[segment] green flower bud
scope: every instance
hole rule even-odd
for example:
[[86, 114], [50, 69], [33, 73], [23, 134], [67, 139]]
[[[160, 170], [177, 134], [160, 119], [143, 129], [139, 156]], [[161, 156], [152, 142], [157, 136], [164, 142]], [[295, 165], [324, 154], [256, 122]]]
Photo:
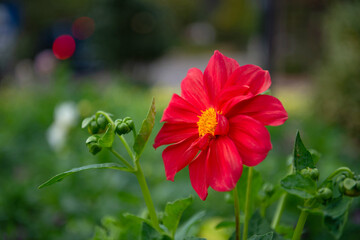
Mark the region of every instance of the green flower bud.
[[93, 122], [92, 120], [88, 126], [88, 130], [90, 134], [94, 134], [98, 133], [100, 129], [96, 121], [94, 119]]
[[336, 178], [336, 182], [338, 183], [343, 182], [346, 177], [344, 174], [342, 174]]
[[108, 123], [106, 118], [102, 115], [100, 115], [97, 119], [97, 121], [96, 119], [98, 125], [100, 129], [105, 129], [107, 127], [107, 123]]
[[356, 182], [355, 180], [350, 178], [346, 178], [343, 183], [344, 185], [345, 190], [351, 190], [355, 188], [356, 186]]
[[130, 120], [126, 121], [126, 123], [129, 127], [132, 131], [135, 127], [135, 125], [133, 121], [133, 120]]
[[317, 168], [313, 168], [315, 169], [310, 169], [310, 175], [311, 179], [315, 180], [316, 182], [318, 180], [319, 176], [319, 172]]
[[266, 183], [264, 184], [262, 189], [267, 196], [271, 197], [273, 194], [275, 190], [273, 184], [269, 183]]
[[116, 133], [119, 135], [121, 135], [129, 133], [131, 130], [127, 124], [125, 123], [121, 123], [117, 125], [116, 129]]
[[308, 167], [303, 169], [299, 173], [305, 177], [310, 178], [315, 181], [317, 181], [319, 177], [319, 172], [317, 168], [313, 168], [313, 169]]
[[127, 122], [128, 121], [132, 119], [129, 117], [125, 117], [123, 120], [123, 122]]
[[357, 188], [357, 183], [354, 179], [350, 178], [346, 178], [343, 183], [344, 193], [345, 195], [353, 197], [355, 196], [359, 196], [360, 195], [360, 191]]
[[339, 182], [338, 184], [339, 190], [342, 194], [343, 193], [345, 192], [344, 183], [343, 182]]
[[318, 195], [321, 199], [326, 200], [328, 200], [332, 198], [332, 194], [333, 194], [332, 190], [329, 188], [325, 187], [318, 190]]
[[305, 177], [310, 177], [310, 169], [309, 168], [305, 168], [301, 170], [300, 173], [302, 175]]
[[89, 150], [89, 152], [93, 154], [94, 155], [95, 155], [102, 150], [102, 148], [98, 143], [98, 141], [100, 137], [96, 135], [94, 135], [90, 136], [86, 141], [86, 144]]
[[360, 190], [360, 181], [359, 179], [356, 183], [356, 186], [357, 190]]

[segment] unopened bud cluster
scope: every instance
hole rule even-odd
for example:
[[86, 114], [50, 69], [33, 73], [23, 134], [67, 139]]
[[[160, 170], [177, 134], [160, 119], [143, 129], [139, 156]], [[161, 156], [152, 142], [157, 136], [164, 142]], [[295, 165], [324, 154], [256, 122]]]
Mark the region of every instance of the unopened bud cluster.
[[112, 141], [107, 145], [104, 144], [105, 135], [107, 135], [107, 141], [111, 133], [113, 135], [109, 139], [113, 138], [114, 134], [123, 135], [135, 130], [135, 126], [133, 121], [130, 117], [126, 117], [123, 119], [118, 119], [113, 122], [108, 114], [103, 112], [98, 112], [97, 114], [83, 120], [82, 126], [83, 128], [87, 127], [88, 131], [91, 135], [86, 141], [86, 144], [88, 148], [90, 153], [94, 155], [101, 151], [103, 147], [108, 147], [112, 145]]
[[116, 133], [119, 135], [127, 134], [133, 130], [135, 126], [133, 120], [129, 117], [127, 117], [123, 119], [118, 119], [115, 121], [115, 125]]
[[97, 117], [93, 116], [93, 120], [88, 124], [88, 130], [90, 134], [98, 134], [103, 133], [107, 130], [106, 129], [108, 122], [104, 116], [102, 115], [100, 115], [100, 116], [96, 118]]
[[354, 176], [354, 178], [351, 178], [344, 175], [340, 175], [336, 180], [338, 186], [341, 193], [342, 192], [344, 195], [352, 197], [360, 196], [360, 175]]
[[317, 168], [309, 168], [309, 167], [302, 169], [299, 173], [305, 177], [311, 178], [312, 180], [317, 181], [319, 177], [319, 172]]

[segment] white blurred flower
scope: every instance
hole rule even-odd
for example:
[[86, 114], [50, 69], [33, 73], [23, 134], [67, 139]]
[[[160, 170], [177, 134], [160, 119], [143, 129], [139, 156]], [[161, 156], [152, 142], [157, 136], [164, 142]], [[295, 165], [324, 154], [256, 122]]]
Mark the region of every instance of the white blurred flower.
[[54, 117], [54, 121], [49, 128], [47, 132], [47, 138], [48, 142], [53, 149], [57, 151], [61, 150], [64, 147], [69, 130], [73, 127], [77, 125], [79, 117], [79, 113], [76, 104], [72, 102], [63, 102], [55, 108]]

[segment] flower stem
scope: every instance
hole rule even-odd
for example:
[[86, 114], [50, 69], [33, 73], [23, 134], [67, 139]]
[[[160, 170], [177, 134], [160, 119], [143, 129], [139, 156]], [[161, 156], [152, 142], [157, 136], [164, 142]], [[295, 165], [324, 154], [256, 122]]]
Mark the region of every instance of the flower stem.
[[233, 191], [234, 204], [235, 216], [236, 232], [236, 236], [235, 240], [240, 240], [240, 213], [239, 204], [239, 200], [238, 193], [236, 185]]
[[252, 180], [253, 168], [251, 167], [250, 166], [248, 170], [247, 187], [246, 193], [245, 208], [245, 220], [244, 224], [243, 235], [242, 240], [247, 240], [248, 230], [249, 223], [250, 217], [250, 202], [251, 184]]
[[277, 206], [276, 211], [273, 218], [271, 225], [271, 228], [275, 230], [278, 225], [279, 222], [283, 211], [284, 209], [285, 202], [287, 195], [287, 193], [283, 193], [281, 196]]
[[107, 148], [124, 164], [128, 169], [131, 169], [129, 170], [134, 171], [134, 167], [129, 164], [123, 157], [112, 148]]
[[324, 182], [327, 182], [325, 181], [331, 179], [341, 172], [348, 172], [351, 179], [352, 178], [354, 177], [354, 173], [351, 171], [352, 170], [346, 167], [341, 167], [337, 169], [332, 173], [332, 174], [328, 176]]
[[129, 156], [130, 156], [133, 161], [135, 161], [135, 158], [133, 153], [125, 138], [121, 135], [120, 137], [119, 135], [119, 138], [127, 151]]
[[161, 232], [161, 231], [155, 209], [146, 181], [140, 165], [138, 161], [136, 161], [136, 164], [137, 170], [135, 173], [135, 174], [137, 178], [142, 192], [144, 197], [145, 203], [148, 209], [150, 217], [151, 220], [154, 228]]
[[[292, 239], [293, 240], [300, 240], [305, 223], [308, 215], [309, 214], [308, 211], [304, 210], [302, 210], [297, 223]], [[305, 201], [304, 206], [304, 207], [308, 207], [310, 208], [316, 201], [316, 199], [309, 199]]]
[[293, 240], [300, 240], [305, 223], [309, 212], [302, 210], [297, 223], [292, 239]]

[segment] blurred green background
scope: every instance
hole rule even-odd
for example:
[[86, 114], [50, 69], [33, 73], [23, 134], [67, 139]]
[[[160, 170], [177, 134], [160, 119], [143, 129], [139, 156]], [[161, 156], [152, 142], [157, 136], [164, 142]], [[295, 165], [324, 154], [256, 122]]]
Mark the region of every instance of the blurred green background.
[[[143, 155], [142, 164], [157, 210], [163, 209], [167, 202], [193, 194], [195, 201], [185, 213], [184, 220], [200, 210], [206, 210], [206, 216], [195, 231], [201, 236], [216, 240], [226, 239], [230, 232], [210, 230], [219, 221], [233, 218], [233, 206], [226, 201], [226, 194], [211, 191], [206, 202], [199, 200], [191, 186], [186, 168], [177, 175], [174, 182], [166, 181], [160, 149], [156, 151], [151, 147], [154, 137], [161, 126], [159, 120], [173, 93], [179, 93], [180, 83], [189, 68], [198, 67], [203, 71], [215, 48], [242, 64], [253, 63], [270, 70], [273, 83], [271, 93], [282, 101], [289, 114], [289, 119], [282, 127], [268, 127], [272, 137], [273, 149], [266, 160], [256, 168], [265, 180], [276, 185], [286, 173], [288, 158], [292, 151], [296, 130], [300, 130], [305, 145], [321, 153], [319, 164], [320, 178], [324, 178], [336, 168], [344, 165], [359, 173], [360, 117], [360, 2], [353, 1], [296, 0], [292, 1], [208, 0], [197, 1], [183, 0], [166, 1], [162, 0], [97, 0], [59, 1], [52, 3], [43, 0], [21, 1], [0, 1], [0, 239], [89, 239], [103, 216], [109, 215], [116, 216], [122, 212], [141, 213], [145, 207], [136, 179], [129, 174], [110, 170], [89, 171], [76, 174], [51, 187], [40, 190], [36, 187], [55, 174], [87, 164], [116, 161], [106, 150], [94, 157], [87, 150], [85, 143], [88, 133], [80, 128], [81, 120], [100, 110], [113, 113], [116, 119], [131, 116], [139, 128], [154, 95], [157, 108], [157, 119], [153, 134]], [[64, 34], [72, 36], [76, 44], [75, 52], [65, 60], [56, 59], [52, 50], [55, 39]], [[360, 201], [355, 200], [342, 239], [356, 239], [360, 231]], [[319, 225], [320, 216], [310, 216], [305, 228], [306, 239], [331, 239], [325, 228]], [[296, 206], [302, 203], [297, 198], [289, 198], [281, 222], [289, 226], [295, 226], [299, 211]], [[274, 205], [266, 211], [266, 217], [271, 221]], [[74, 24], [81, 16], [83, 20], [79, 26]], [[119, 151], [126, 154], [119, 144]]]

